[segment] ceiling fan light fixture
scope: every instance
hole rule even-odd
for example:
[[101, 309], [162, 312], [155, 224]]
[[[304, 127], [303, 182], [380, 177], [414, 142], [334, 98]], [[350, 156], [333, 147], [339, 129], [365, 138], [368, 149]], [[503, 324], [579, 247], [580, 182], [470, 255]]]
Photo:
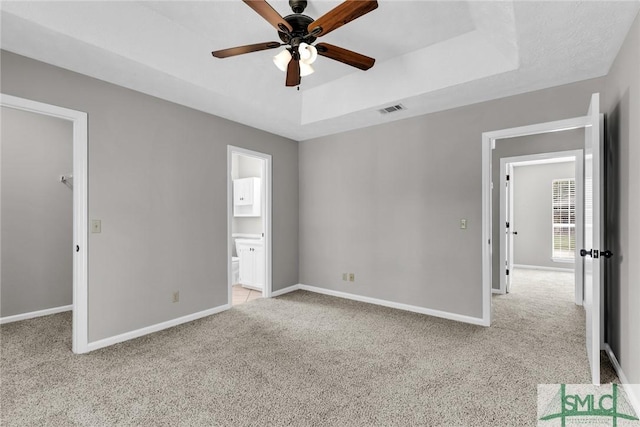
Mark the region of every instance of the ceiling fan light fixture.
[[299, 53], [301, 62], [311, 65], [317, 58], [318, 54], [317, 49], [313, 46], [306, 43], [301, 43], [298, 48]]
[[276, 41], [257, 43], [218, 50], [211, 52], [214, 58], [226, 58], [244, 54], [287, 46], [284, 50], [273, 57], [274, 64], [286, 74], [285, 87], [300, 87], [301, 77], [311, 75], [314, 71], [312, 65], [319, 55], [362, 70], [367, 70], [374, 65], [375, 59], [352, 51], [325, 43], [319, 43], [315, 46], [311, 45], [318, 38], [378, 8], [378, 0], [344, 0], [339, 4], [317, 19], [312, 18], [303, 14], [309, 0], [289, 0], [289, 4], [294, 13], [283, 17], [265, 0], [242, 0], [247, 5], [278, 31], [278, 37], [283, 43]]
[[309, 64], [301, 60], [300, 62], [299, 60], [300, 70], [300, 76], [303, 77], [307, 76], [313, 73], [314, 73], [314, 71], [313, 67]]
[[286, 72], [287, 68], [288, 65], [292, 58], [292, 56], [288, 49], [285, 49], [272, 58], [274, 63], [281, 71]]

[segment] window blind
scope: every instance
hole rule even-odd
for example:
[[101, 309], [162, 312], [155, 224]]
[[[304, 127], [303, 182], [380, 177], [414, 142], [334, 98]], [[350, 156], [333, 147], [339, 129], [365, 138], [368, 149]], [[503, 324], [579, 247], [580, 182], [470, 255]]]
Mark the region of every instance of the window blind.
[[575, 255], [575, 221], [576, 209], [575, 202], [576, 198], [575, 183], [575, 179], [558, 179], [552, 181], [552, 258], [563, 260], [573, 260]]

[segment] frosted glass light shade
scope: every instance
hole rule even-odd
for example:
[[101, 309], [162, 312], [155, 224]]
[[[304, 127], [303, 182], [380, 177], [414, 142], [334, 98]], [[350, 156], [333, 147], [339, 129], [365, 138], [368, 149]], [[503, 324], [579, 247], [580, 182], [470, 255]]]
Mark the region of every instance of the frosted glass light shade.
[[307, 76], [313, 73], [314, 71], [313, 67], [309, 64], [301, 60], [299, 61], [300, 69], [300, 76], [303, 77]]
[[300, 57], [300, 61], [309, 65], [311, 65], [316, 59], [318, 55], [317, 53], [317, 49], [313, 46], [306, 43], [300, 43], [298, 50]]
[[276, 66], [283, 72], [287, 70], [287, 67], [292, 57], [290, 52], [286, 49], [280, 52], [280, 53], [273, 57], [273, 61]]

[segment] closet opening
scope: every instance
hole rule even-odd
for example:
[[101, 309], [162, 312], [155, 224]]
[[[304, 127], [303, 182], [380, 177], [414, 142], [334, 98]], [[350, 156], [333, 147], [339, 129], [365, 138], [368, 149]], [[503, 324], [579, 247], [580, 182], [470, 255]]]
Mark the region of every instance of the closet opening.
[[87, 171], [87, 113], [8, 95], [0, 94], [2, 120], [2, 155], [0, 164], [1, 200], [0, 228], [1, 286], [0, 323], [4, 324], [71, 311], [69, 318], [72, 332], [71, 349], [74, 353], [86, 353], [88, 348], [87, 257], [88, 236]]

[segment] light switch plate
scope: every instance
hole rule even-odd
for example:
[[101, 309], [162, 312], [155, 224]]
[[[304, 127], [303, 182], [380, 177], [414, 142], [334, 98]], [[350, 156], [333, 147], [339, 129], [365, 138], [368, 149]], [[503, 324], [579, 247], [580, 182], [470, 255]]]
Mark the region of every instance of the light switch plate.
[[94, 233], [101, 233], [101, 220], [92, 220], [91, 223], [91, 232]]
[[466, 229], [467, 227], [467, 220], [465, 219], [461, 219], [460, 222], [460, 229]]

